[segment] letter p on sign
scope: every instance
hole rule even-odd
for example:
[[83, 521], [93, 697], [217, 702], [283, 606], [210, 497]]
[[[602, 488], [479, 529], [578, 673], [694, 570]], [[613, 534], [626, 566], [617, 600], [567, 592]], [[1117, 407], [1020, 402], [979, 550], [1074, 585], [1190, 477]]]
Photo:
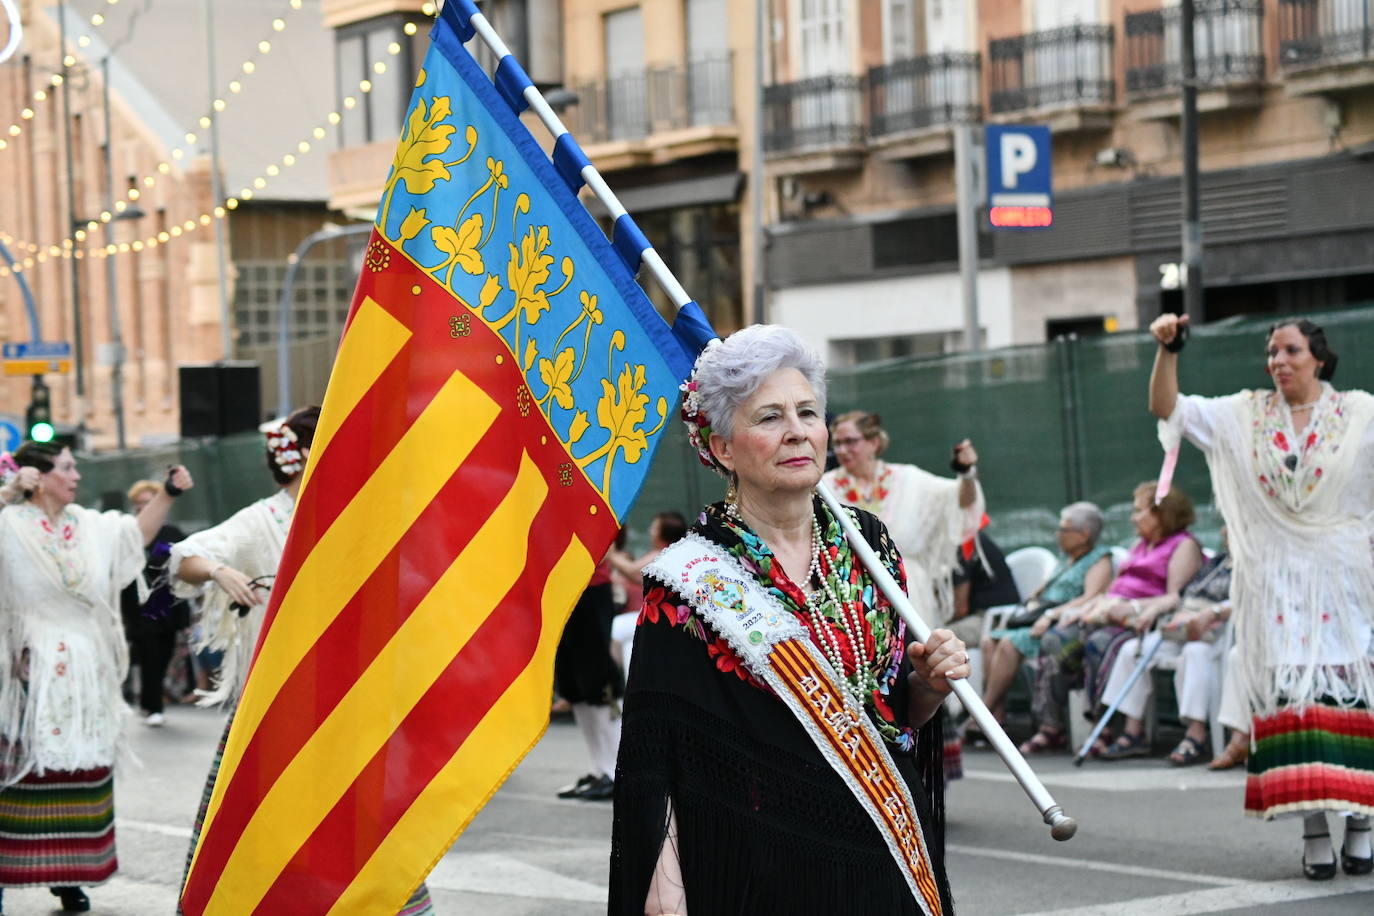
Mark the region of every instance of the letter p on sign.
[[1028, 134], [1007, 132], [1001, 134], [1000, 140], [1001, 148], [1001, 186], [1008, 191], [1017, 190], [1019, 177], [1035, 169], [1038, 157], [1036, 144]]

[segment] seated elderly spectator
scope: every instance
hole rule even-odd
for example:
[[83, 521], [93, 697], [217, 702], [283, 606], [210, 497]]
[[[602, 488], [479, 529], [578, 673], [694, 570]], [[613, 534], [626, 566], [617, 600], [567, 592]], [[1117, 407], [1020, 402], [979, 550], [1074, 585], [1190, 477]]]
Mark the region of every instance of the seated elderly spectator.
[[[1103, 524], [1101, 510], [1092, 502], [1076, 502], [1061, 510], [1056, 536], [1062, 557], [1045, 582], [1008, 621], [1008, 627], [992, 630], [982, 644], [986, 670], [983, 700], [999, 722], [1004, 720], [1006, 697], [1024, 659], [1036, 659], [1039, 654], [1041, 637], [1054, 618], [1046, 614], [1053, 608], [1062, 613], [1079, 608], [1105, 591], [1112, 578], [1110, 549], [1098, 543]], [[967, 739], [978, 740], [982, 736], [971, 723], [964, 732]]]
[[[1136, 487], [1132, 520], [1139, 538], [1122, 563], [1107, 593], [1091, 602], [1060, 614], [1057, 609], [1045, 613], [1053, 625], [1042, 636], [1032, 708], [1040, 724], [1038, 732], [1020, 746], [1023, 755], [1066, 748], [1068, 739], [1063, 717], [1070, 689], [1083, 685], [1088, 695], [1087, 709], [1095, 709], [1102, 696], [1105, 677], [1123, 644], [1134, 634], [1146, 630], [1154, 617], [1145, 618], [1144, 599], [1179, 593], [1201, 566], [1202, 551], [1187, 529], [1195, 517], [1191, 501], [1179, 488], [1170, 489], [1158, 506], [1154, 503], [1155, 480]], [[1093, 753], [1101, 753], [1109, 740], [1105, 733]]]
[[983, 530], [976, 533], [976, 544], [972, 538], [956, 551], [953, 573], [953, 615], [947, 627], [966, 643], [973, 643], [981, 638], [984, 627], [984, 612], [991, 607], [1017, 604], [1020, 600], [1019, 592], [1002, 550]]
[[1143, 601], [1138, 628], [1147, 629], [1158, 616], [1168, 614], [1155, 634], [1134, 637], [1123, 643], [1109, 674], [1103, 696], [1108, 703], [1121, 695], [1118, 710], [1125, 718], [1123, 734], [1117, 743], [1099, 755], [1108, 760], [1147, 754], [1142, 717], [1152, 689], [1152, 678], [1141, 675], [1123, 696], [1122, 691], [1136, 667], [1143, 639], [1163, 640], [1151, 658], [1151, 669], [1167, 662], [1176, 662], [1174, 681], [1180, 716], [1188, 730], [1168, 759], [1175, 766], [1188, 766], [1203, 760], [1206, 754], [1208, 713], [1214, 686], [1213, 670], [1217, 652], [1216, 639], [1222, 624], [1230, 615], [1231, 559], [1224, 552], [1207, 561], [1179, 595], [1168, 594]]

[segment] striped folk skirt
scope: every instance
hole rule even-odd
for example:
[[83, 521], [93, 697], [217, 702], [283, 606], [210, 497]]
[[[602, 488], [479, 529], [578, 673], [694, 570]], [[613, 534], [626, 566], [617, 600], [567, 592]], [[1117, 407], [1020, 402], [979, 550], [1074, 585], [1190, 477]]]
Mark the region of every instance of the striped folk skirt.
[[113, 777], [110, 767], [76, 771], [49, 771], [40, 776], [32, 774], [0, 792], [0, 887], [95, 886], [108, 880], [117, 869], [113, 808]]
[[1358, 708], [1341, 708], [1320, 703], [1301, 709], [1282, 708], [1272, 715], [1252, 719], [1253, 750], [1249, 758], [1245, 810], [1248, 816], [1271, 818], [1281, 814], [1314, 812], [1322, 810], [1374, 815], [1374, 711]]

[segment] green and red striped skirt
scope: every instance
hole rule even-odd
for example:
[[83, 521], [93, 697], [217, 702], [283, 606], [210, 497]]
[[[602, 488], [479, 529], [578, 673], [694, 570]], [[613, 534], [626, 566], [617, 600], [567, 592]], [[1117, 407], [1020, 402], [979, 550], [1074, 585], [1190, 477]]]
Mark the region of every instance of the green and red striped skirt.
[[1374, 815], [1374, 713], [1366, 708], [1342, 708], [1320, 702], [1301, 709], [1284, 708], [1269, 716], [1255, 717], [1252, 722], [1253, 750], [1249, 758], [1245, 805], [1246, 815], [1269, 818], [1280, 814], [1329, 810]]
[[0, 887], [94, 886], [108, 880], [117, 869], [113, 809], [113, 777], [110, 767], [73, 771], [49, 771], [40, 776], [32, 774], [0, 792]]

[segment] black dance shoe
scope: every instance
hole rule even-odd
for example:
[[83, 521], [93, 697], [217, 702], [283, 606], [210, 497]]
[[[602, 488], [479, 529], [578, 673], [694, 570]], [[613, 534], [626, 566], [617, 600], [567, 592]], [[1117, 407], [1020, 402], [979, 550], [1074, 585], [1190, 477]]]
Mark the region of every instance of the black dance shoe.
[[89, 898], [79, 887], [71, 886], [50, 888], [50, 893], [60, 898], [63, 912], [84, 912], [89, 911], [91, 906]]
[[[1374, 872], [1374, 855], [1362, 858], [1347, 855], [1343, 844], [1341, 852], [1341, 868], [1347, 875], [1363, 875]], [[1356, 832], [1370, 833], [1370, 827], [1347, 827], [1347, 833]]]
[[[1306, 855], [1304, 850], [1302, 865], [1304, 875], [1308, 880], [1319, 881], [1329, 880], [1335, 877], [1337, 869], [1337, 864], [1334, 858], [1330, 863], [1310, 864], [1306, 861]], [[1304, 834], [1303, 839], [1306, 840], [1330, 836], [1324, 833], [1322, 834], [1308, 835]]]
[[614, 780], [608, 776], [601, 776], [579, 796], [582, 800], [599, 801], [611, 800], [614, 795]]
[[585, 792], [598, 781], [597, 777], [590, 773], [581, 777], [573, 783], [558, 790], [557, 797], [561, 799], [570, 799], [582, 797]]

